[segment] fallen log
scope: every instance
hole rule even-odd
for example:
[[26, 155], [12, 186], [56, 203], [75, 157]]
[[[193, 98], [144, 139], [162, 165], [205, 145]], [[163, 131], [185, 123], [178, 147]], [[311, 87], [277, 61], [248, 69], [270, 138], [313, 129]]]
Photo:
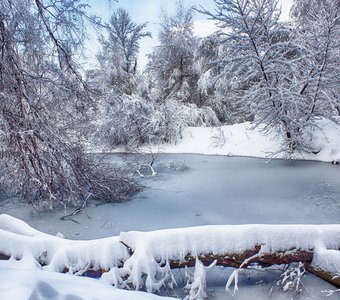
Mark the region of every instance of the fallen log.
[[[265, 268], [277, 265], [288, 265], [294, 263], [303, 263], [304, 268], [309, 272], [339, 288], [340, 286], [340, 278], [330, 272], [323, 270], [319, 267], [315, 267], [311, 264], [313, 260], [313, 250], [292, 249], [285, 251], [271, 253], [261, 254], [260, 253], [261, 246], [256, 246], [255, 248], [247, 250], [242, 253], [232, 253], [223, 255], [205, 254], [201, 254], [196, 257], [188, 254], [183, 260], [171, 260], [168, 262], [171, 269], [175, 269], [187, 267], [195, 267], [198, 259], [204, 266], [207, 267], [215, 263], [216, 266], [231, 267], [236, 269], [241, 268], [245, 269], [253, 266]], [[94, 278], [99, 278], [109, 270], [90, 268], [83, 273], [82, 276]], [[161, 267], [165, 267], [165, 263], [158, 262]], [[65, 268], [62, 272], [68, 273], [69, 269]]]
[[118, 236], [104, 239], [87, 241], [73, 241], [48, 235], [35, 230], [23, 222], [7, 215], [0, 215], [0, 260], [5, 260], [11, 257], [18, 260], [25, 259], [41, 265], [45, 270], [91, 276], [105, 277], [110, 282], [139, 289], [145, 285], [147, 290], [154, 291], [169, 278], [169, 269], [187, 267], [195, 267], [198, 260], [205, 266], [212, 265], [216, 260], [216, 265], [237, 268], [247, 268], [255, 266], [265, 267], [302, 262], [307, 266], [307, 270], [339, 287], [339, 279], [333, 276], [340, 273], [340, 263], [332, 263], [338, 261], [340, 241], [340, 225], [253, 225], [207, 226], [171, 229], [148, 232], [123, 232]]
[[[273, 265], [291, 264], [292, 263], [302, 262], [307, 271], [328, 282], [339, 288], [340, 288], [340, 278], [331, 273], [321, 269], [319, 267], [315, 267], [310, 264], [313, 258], [313, 251], [297, 250], [290, 250], [288, 255], [283, 252], [279, 252], [265, 255], [249, 261], [247, 265], [241, 267], [246, 268], [255, 264], [264, 267], [269, 267]], [[248, 250], [243, 253], [239, 254], [236, 253], [227, 255], [223, 255], [203, 254], [198, 256], [197, 258], [189, 255], [185, 257], [185, 261], [170, 261], [170, 268], [173, 269], [188, 267], [195, 267], [197, 259], [202, 262], [204, 266], [209, 266], [216, 261], [216, 265], [225, 267], [240, 268], [243, 262], [252, 256], [256, 255], [260, 247], [261, 246]], [[105, 273], [109, 271], [105, 269], [98, 269], [91, 267], [80, 275], [87, 277], [96, 278], [100, 278]], [[8, 255], [0, 253], [0, 260], [8, 260], [12, 257]], [[64, 268], [62, 272], [65, 273], [71, 272], [68, 268]]]
[[[209, 266], [214, 263], [223, 267], [244, 268], [256, 266], [267, 267], [275, 265], [284, 265], [294, 263], [304, 263], [311, 265], [315, 262], [322, 271], [324, 260], [318, 259], [322, 256], [334, 261], [328, 254], [327, 248], [338, 253], [340, 242], [340, 225], [236, 225], [234, 226], [207, 226], [161, 230], [152, 232], [128, 232], [120, 234], [120, 242], [127, 246], [131, 257], [124, 263], [124, 267], [129, 269], [129, 274], [134, 274], [130, 279], [132, 286], [139, 286], [141, 277], [146, 276], [146, 280], [157, 285], [154, 274], [150, 273], [149, 269], [154, 270], [165, 267], [165, 270], [159, 270], [167, 275], [168, 269], [196, 266], [196, 261], [200, 261], [205, 266]], [[330, 277], [329, 281], [338, 287], [338, 282]], [[340, 266], [336, 266], [333, 272], [340, 273]], [[144, 262], [150, 262], [149, 266]]]

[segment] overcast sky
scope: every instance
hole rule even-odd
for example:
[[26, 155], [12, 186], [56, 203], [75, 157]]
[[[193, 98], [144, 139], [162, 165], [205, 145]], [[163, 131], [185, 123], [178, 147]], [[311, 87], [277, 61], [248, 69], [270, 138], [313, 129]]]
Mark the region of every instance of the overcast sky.
[[[140, 46], [139, 66], [141, 70], [145, 65], [147, 61], [145, 55], [151, 52], [152, 48], [157, 45], [157, 34], [159, 27], [159, 17], [163, 8], [165, 10], [171, 15], [175, 10], [177, 0], [122, 0], [115, 2], [108, 0], [88, 0], [88, 4], [92, 6], [90, 11], [98, 15], [105, 21], [107, 21], [113, 12], [118, 8], [123, 8], [128, 11], [133, 21], [137, 23], [143, 23], [148, 22], [147, 30], [151, 32], [154, 38], [146, 38], [141, 41]], [[213, 22], [208, 20], [206, 16], [198, 13], [196, 13], [194, 19], [194, 30], [196, 35], [201, 36], [207, 35], [213, 32], [215, 28]], [[215, 7], [214, 0], [184, 0], [185, 6], [193, 6], [198, 7], [202, 6], [208, 10], [213, 11]], [[288, 19], [290, 8], [293, 0], [281, 0], [282, 6], [282, 19]], [[93, 40], [86, 46], [93, 55], [98, 51], [98, 44], [96, 40]]]

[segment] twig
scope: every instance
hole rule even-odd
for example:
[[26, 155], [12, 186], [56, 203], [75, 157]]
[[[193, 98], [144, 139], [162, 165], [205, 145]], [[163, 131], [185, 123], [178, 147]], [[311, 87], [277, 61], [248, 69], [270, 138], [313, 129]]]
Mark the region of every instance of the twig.
[[[91, 193], [90, 192], [84, 201], [81, 207], [77, 208], [75, 211], [70, 214], [64, 216], [59, 219], [64, 221], [67, 220], [69, 220], [79, 224], [79, 222], [75, 220], [70, 218], [71, 217], [81, 212], [85, 209], [87, 205], [87, 202], [88, 198], [93, 194]], [[85, 214], [89, 217], [87, 218], [90, 218], [87, 214]]]

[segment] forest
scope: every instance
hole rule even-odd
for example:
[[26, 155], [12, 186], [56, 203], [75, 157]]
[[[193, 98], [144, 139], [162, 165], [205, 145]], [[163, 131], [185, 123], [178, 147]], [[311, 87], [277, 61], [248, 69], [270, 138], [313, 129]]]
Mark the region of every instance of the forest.
[[[239, 126], [251, 124], [247, 137], [254, 132], [279, 138], [277, 144], [271, 151], [288, 160], [294, 159], [298, 153], [309, 158], [321, 152], [320, 143], [315, 140], [316, 132], [326, 140], [329, 134], [320, 128], [322, 124], [340, 124], [340, 0], [293, 0], [289, 21], [280, 20], [281, 8], [280, 0], [213, 0], [216, 9], [208, 10], [201, 6], [191, 7], [178, 0], [174, 14], [163, 10], [159, 18], [158, 43], [148, 55], [147, 65], [141, 70], [139, 63], [140, 42], [152, 36], [147, 23], [135, 23], [127, 10], [120, 8], [114, 10], [109, 20], [104, 20], [88, 11], [94, 1], [74, 0], [1, 0], [0, 6], [0, 189], [2, 198], [16, 197], [35, 212], [56, 211], [72, 207], [84, 209], [91, 200], [103, 203], [124, 203], [144, 189], [135, 175], [143, 176], [142, 168], [156, 175], [153, 165], [156, 153], [150, 149], [146, 161], [142, 150], [180, 144], [189, 127], [214, 129], [216, 145], [228, 143], [221, 126]], [[237, 268], [229, 277], [226, 288], [232, 295], [237, 292], [238, 270], [254, 263], [266, 267], [277, 263], [294, 262], [314, 263], [319, 269], [310, 267], [308, 271], [325, 273], [331, 283], [338, 285], [339, 225], [322, 227], [267, 227], [231, 228], [208, 228], [201, 238], [208, 240], [212, 234], [211, 248], [200, 245], [198, 230], [174, 232], [125, 233], [115, 236], [113, 244], [100, 243], [111, 254], [117, 250], [112, 261], [93, 258], [92, 244], [69, 244], [51, 238], [2, 213], [0, 217], [0, 260], [19, 260], [28, 257], [29, 264], [51, 271], [82, 275], [92, 268], [101, 273], [101, 280], [117, 287], [157, 292], [166, 285], [172, 288], [175, 283], [170, 271], [173, 265], [195, 267], [194, 273], [188, 276], [188, 300], [205, 299], [206, 272], [216, 265], [224, 265], [217, 258], [241, 255], [238, 261], [228, 265]], [[140, 156], [138, 166], [128, 167], [110, 163], [99, 153], [116, 151]], [[201, 13], [216, 24], [216, 32], [204, 37], [197, 37], [194, 32], [194, 17]], [[99, 46], [93, 65], [84, 67], [84, 47], [90, 31], [95, 33]], [[299, 288], [303, 268], [299, 265], [292, 269], [287, 269], [282, 284], [289, 289]], [[73, 264], [74, 256], [83, 247], [90, 251]], [[218, 243], [230, 234], [237, 245]], [[179, 238], [180, 233], [188, 240], [187, 245]], [[181, 249], [177, 249], [167, 240], [173, 240]], [[331, 161], [338, 165], [340, 157]], [[338, 291], [328, 291], [329, 295], [335, 295]], [[285, 241], [287, 231], [291, 241]], [[208, 254], [217, 259], [206, 259]], [[260, 237], [252, 241], [252, 235]], [[36, 235], [40, 240], [31, 240]], [[42, 251], [35, 252], [34, 246]]]

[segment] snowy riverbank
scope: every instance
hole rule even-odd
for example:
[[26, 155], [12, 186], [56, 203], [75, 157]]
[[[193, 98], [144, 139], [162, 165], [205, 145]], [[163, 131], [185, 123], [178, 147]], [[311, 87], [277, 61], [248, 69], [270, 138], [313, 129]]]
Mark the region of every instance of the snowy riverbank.
[[[214, 155], [241, 156], [263, 158], [285, 158], [286, 153], [281, 151], [281, 146], [283, 143], [283, 139], [273, 132], [269, 133], [265, 133], [258, 128], [254, 128], [253, 123], [244, 123], [218, 127], [189, 127], [184, 129], [182, 139], [176, 144], [166, 144], [140, 147], [142, 151], [148, 151], [166, 153], [184, 153]], [[340, 160], [340, 126], [331, 121], [324, 119], [317, 120], [317, 126], [312, 134], [314, 150], [319, 151], [317, 154], [303, 152], [294, 154], [293, 159], [311, 160], [338, 163]], [[121, 149], [116, 150], [121, 152]]]

